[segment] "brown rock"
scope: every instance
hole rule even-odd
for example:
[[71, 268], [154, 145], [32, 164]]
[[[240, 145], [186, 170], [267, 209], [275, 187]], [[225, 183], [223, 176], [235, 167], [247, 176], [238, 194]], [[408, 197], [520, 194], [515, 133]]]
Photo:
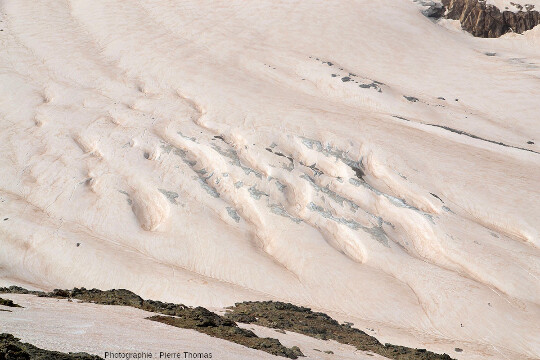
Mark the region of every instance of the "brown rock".
[[494, 38], [499, 37], [508, 32], [522, 33], [533, 28], [540, 23], [540, 13], [527, 6], [526, 11], [519, 11], [515, 13], [511, 11], [505, 11], [501, 12], [497, 7], [478, 0], [442, 0], [443, 5], [447, 10], [445, 17], [449, 19], [459, 20], [463, 29], [469, 32], [475, 37]]

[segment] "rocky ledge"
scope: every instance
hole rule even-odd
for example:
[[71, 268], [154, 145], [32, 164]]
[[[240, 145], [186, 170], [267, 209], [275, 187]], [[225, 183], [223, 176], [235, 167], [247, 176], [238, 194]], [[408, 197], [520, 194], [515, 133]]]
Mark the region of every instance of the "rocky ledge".
[[[202, 333], [285, 358], [296, 359], [303, 356], [301, 349], [295, 346], [288, 348], [281, 344], [279, 340], [274, 338], [260, 338], [253, 332], [238, 326], [236, 323], [253, 324], [282, 331], [290, 331], [323, 340], [332, 340], [353, 346], [360, 350], [381, 355], [389, 359], [400, 360], [453, 360], [448, 354], [438, 354], [427, 350], [389, 344], [382, 344], [374, 337], [353, 327], [351, 323], [342, 324], [324, 313], [314, 312], [308, 308], [287, 303], [270, 301], [237, 303], [228, 309], [224, 317], [201, 307], [189, 307], [184, 305], [143, 299], [132, 292], [124, 289], [102, 290], [95, 289], [75, 288], [71, 290], [55, 290], [51, 292], [32, 291], [16, 286], [7, 288], [0, 288], [0, 293], [32, 294], [37, 296], [72, 300], [108, 305], [129, 306], [158, 314], [146, 319], [176, 327], [195, 330]], [[0, 352], [0, 360], [4, 359]]]
[[21, 307], [21, 306], [13, 302], [12, 300], [0, 298], [0, 304], [1, 306], [14, 307]]
[[293, 332], [324, 340], [333, 340], [340, 343], [354, 346], [359, 350], [379, 354], [389, 359], [400, 360], [453, 360], [448, 354], [438, 354], [427, 350], [389, 344], [382, 344], [374, 337], [354, 327], [349, 323], [342, 324], [324, 313], [314, 312], [308, 308], [281, 302], [265, 301], [267, 302], [249, 302], [237, 303], [234, 307], [230, 307], [225, 317], [240, 323], [246, 323]]
[[103, 358], [85, 353], [61, 353], [61, 352], [45, 350], [37, 347], [31, 344], [21, 342], [19, 339], [10, 334], [4, 333], [0, 333], [0, 359], [4, 360], [86, 360], [100, 360]]
[[[51, 292], [33, 291], [15, 286], [7, 288], [0, 288], [0, 293], [30, 294], [43, 297], [66, 299], [105, 305], [113, 305], [128, 306], [160, 314], [146, 318], [150, 320], [181, 328], [195, 330], [213, 337], [219, 338], [278, 356], [295, 359], [304, 355], [298, 347], [289, 348], [281, 344], [279, 340], [272, 338], [260, 338], [252, 331], [239, 327], [232, 319], [225, 318], [202, 307], [189, 307], [182, 304], [165, 303], [160, 301], [146, 300], [132, 292], [124, 289], [116, 289], [103, 291], [96, 289], [75, 288], [71, 290], [56, 289]], [[0, 360], [4, 359], [0, 352]], [[4, 358], [10, 360], [12, 358]]]
[[430, 6], [423, 12], [427, 17], [438, 18], [442, 17], [460, 21], [462, 28], [476, 37], [491, 38], [496, 38], [509, 32], [522, 33], [535, 27], [540, 23], [540, 13], [534, 9], [534, 5], [523, 5], [511, 3], [518, 11], [501, 10], [493, 5], [487, 4], [485, 0], [442, 0], [442, 4], [431, 1], [423, 4]]

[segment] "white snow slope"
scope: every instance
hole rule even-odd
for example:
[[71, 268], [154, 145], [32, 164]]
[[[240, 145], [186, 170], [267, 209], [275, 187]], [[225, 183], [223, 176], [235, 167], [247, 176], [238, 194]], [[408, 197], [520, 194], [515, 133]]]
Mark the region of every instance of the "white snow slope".
[[462, 341], [490, 351], [493, 357], [540, 358], [540, 280], [540, 29], [496, 39], [476, 39], [465, 33], [449, 30], [426, 19], [413, 2], [398, 0], [315, 1], [241, 0], [216, 1], [2, 0], [0, 10], [0, 283], [30, 285], [43, 289], [81, 287], [127, 288], [146, 298], [206, 306], [225, 306], [241, 300], [278, 299], [351, 318], [371, 321], [403, 333], [434, 337], [434, 342]]

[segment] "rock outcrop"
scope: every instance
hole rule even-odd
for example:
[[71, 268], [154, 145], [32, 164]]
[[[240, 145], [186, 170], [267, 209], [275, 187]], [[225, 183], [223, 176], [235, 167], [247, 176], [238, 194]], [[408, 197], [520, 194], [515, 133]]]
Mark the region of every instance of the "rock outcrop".
[[499, 37], [508, 32], [522, 33], [533, 28], [540, 23], [540, 13], [534, 9], [534, 5], [527, 5], [523, 6], [515, 4], [519, 11], [515, 12], [506, 10], [502, 11], [497, 7], [480, 0], [441, 0], [446, 11], [444, 17], [455, 20], [459, 20], [463, 29], [477, 37], [492, 38]]
[[98, 356], [85, 353], [61, 353], [61, 352], [45, 350], [37, 347], [31, 344], [21, 342], [19, 339], [12, 335], [7, 333], [0, 333], [0, 359], [5, 360], [33, 360], [31, 359], [40, 360], [102, 360], [102, 358]]
[[21, 307], [21, 306], [13, 302], [12, 300], [0, 298], [0, 304], [1, 306], [14, 307]]
[[453, 360], [448, 354], [437, 354], [430, 351], [389, 344], [382, 344], [374, 337], [358, 329], [352, 327], [350, 323], [341, 324], [326, 314], [312, 311], [308, 308], [281, 302], [265, 301], [267, 302], [250, 302], [236, 303], [234, 307], [230, 307], [225, 317], [236, 322], [254, 324], [266, 327], [299, 333], [308, 336], [324, 340], [333, 340], [340, 343], [354, 346], [361, 351], [367, 351], [384, 356], [385, 358], [397, 360]]
[[[280, 343], [279, 339], [258, 337], [254, 332], [240, 327], [233, 321], [210, 311], [202, 307], [189, 307], [182, 304], [165, 303], [160, 301], [146, 300], [128, 290], [123, 289], [101, 290], [95, 289], [75, 288], [71, 290], [56, 289], [51, 292], [33, 291], [15, 286], [7, 288], [0, 286], [0, 293], [30, 294], [42, 297], [79, 300], [85, 302], [106, 305], [128, 306], [155, 313], [164, 314], [149, 317], [146, 319], [163, 323], [168, 325], [186, 329], [192, 329], [210, 336], [223, 339], [232, 342], [254, 349], [262, 351], [278, 356], [293, 359], [304, 356], [300, 349], [296, 347], [289, 348]], [[0, 347], [0, 360], [21, 360], [27, 358], [2, 358], [2, 348]], [[52, 357], [36, 358], [37, 359], [56, 359]], [[58, 359], [73, 359], [66, 357], [59, 357]], [[0, 338], [0, 346], [2, 345], [2, 338]], [[29, 346], [27, 343], [22, 345]]]
[[[453, 360], [448, 354], [437, 354], [427, 350], [381, 343], [374, 337], [352, 326], [351, 322], [342, 324], [324, 313], [314, 312], [308, 308], [287, 303], [270, 301], [237, 303], [227, 309], [227, 313], [222, 316], [201, 307], [190, 307], [183, 305], [143, 299], [131, 291], [123, 289], [106, 290], [78, 288], [71, 290], [56, 289], [51, 292], [34, 291], [15, 286], [0, 288], [0, 293], [32, 294], [37, 296], [64, 299], [74, 299], [95, 304], [129, 306], [158, 314], [146, 319], [176, 327], [195, 330], [213, 337], [219, 338], [285, 358], [296, 359], [304, 356], [300, 348], [295, 346], [288, 348], [277, 339], [259, 337], [252, 331], [239, 327], [237, 323], [253, 324], [282, 331], [290, 331], [323, 340], [333, 340], [343, 344], [355, 346], [358, 350], [371, 352], [395, 360]], [[0, 360], [3, 359], [0, 351]]]

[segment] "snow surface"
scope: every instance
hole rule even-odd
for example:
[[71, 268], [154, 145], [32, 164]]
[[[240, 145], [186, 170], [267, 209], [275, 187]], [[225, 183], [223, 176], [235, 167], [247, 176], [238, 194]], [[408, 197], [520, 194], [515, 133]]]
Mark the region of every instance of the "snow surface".
[[[501, 0], [478, 0], [481, 2], [485, 2], [486, 4], [496, 6], [501, 11], [510, 11], [517, 12], [521, 11], [534, 10], [539, 11], [540, 4], [540, 0], [528, 0], [524, 2], [523, 1]], [[430, 6], [436, 4], [442, 4], [442, 0], [411, 0], [414, 2], [422, 6]]]
[[109, 0], [43, 1], [0, 1], [0, 284], [21, 284], [45, 289], [78, 287], [127, 288], [147, 298], [204, 306], [225, 306], [241, 300], [278, 299], [379, 324], [400, 334], [419, 333], [437, 343], [465, 342], [495, 351], [494, 357], [531, 358], [540, 357], [540, 251], [540, 126], [540, 33], [537, 28], [522, 35], [510, 34], [498, 39], [481, 39], [437, 25], [422, 15], [414, 3], [405, 1], [177, 1], [155, 0], [125, 2]]
[[535, 6], [531, 9], [533, 10], [540, 11], [540, 1], [538, 0], [517, 1], [507, 0], [487, 0], [486, 3], [498, 7], [502, 11], [511, 11], [516, 12], [521, 11], [525, 11], [527, 10], [526, 6], [529, 5]]
[[[540, 11], [540, 0], [531, 0], [524, 2], [515, 1], [509, 0], [478, 0], [481, 2], [497, 7], [501, 12], [508, 11], [516, 12], [535, 11]], [[421, 8], [425, 9], [434, 5], [438, 4], [442, 5], [442, 0], [411, 0], [415, 3], [418, 4]]]

